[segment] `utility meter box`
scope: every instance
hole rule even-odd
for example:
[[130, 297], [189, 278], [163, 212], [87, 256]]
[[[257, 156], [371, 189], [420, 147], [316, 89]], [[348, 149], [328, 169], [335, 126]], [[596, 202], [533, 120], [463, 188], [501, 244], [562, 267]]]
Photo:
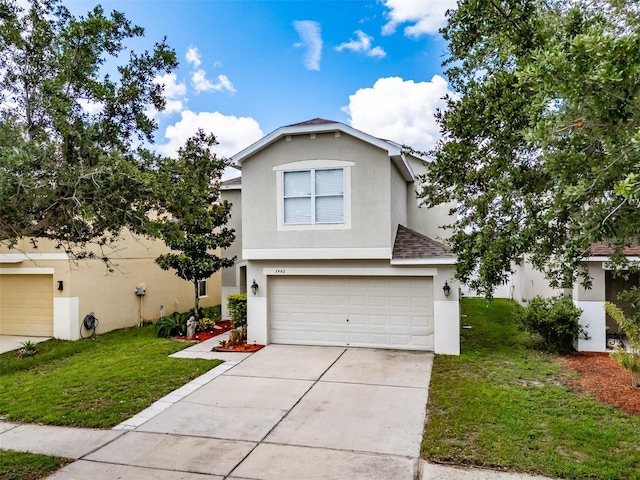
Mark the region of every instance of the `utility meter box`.
[[137, 296], [144, 296], [146, 293], [146, 288], [143, 286], [137, 286], [135, 292]]

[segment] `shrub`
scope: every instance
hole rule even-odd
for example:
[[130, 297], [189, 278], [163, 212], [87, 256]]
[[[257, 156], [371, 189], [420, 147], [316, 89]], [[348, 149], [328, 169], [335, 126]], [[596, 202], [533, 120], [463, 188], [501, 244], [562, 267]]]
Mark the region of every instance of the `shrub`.
[[247, 324], [247, 294], [232, 294], [227, 296], [228, 309], [230, 313], [231, 317], [231, 323], [234, 329], [242, 326]]
[[201, 331], [208, 331], [212, 330], [216, 322], [216, 319], [205, 316], [199, 320], [198, 326], [198, 330]]
[[202, 309], [202, 316], [207, 317], [211, 319], [218, 320], [221, 318], [221, 305], [215, 305], [217, 306], [206, 307]]
[[23, 358], [29, 357], [33, 356], [37, 354], [37, 347], [35, 342], [28, 340], [21, 343], [22, 347], [18, 350], [18, 357]]
[[192, 315], [191, 312], [183, 313], [177, 313], [177, 312], [171, 315], [163, 317], [156, 323], [155, 328], [156, 336], [169, 338], [168, 337], [185, 335], [187, 327], [187, 319]]
[[579, 320], [582, 310], [576, 307], [570, 298], [560, 296], [548, 299], [536, 295], [521, 312], [518, 317], [520, 328], [530, 333], [540, 335], [547, 349], [559, 353], [566, 353], [574, 349], [574, 344], [580, 336], [586, 339], [586, 332], [579, 324]]

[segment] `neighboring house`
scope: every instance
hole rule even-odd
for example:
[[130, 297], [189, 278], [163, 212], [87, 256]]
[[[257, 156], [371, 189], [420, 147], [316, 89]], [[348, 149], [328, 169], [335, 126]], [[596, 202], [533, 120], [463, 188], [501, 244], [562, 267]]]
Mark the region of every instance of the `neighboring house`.
[[[592, 281], [591, 289], [585, 289], [578, 281], [572, 289], [565, 290], [559, 289], [552, 289], [542, 273], [533, 269], [530, 263], [525, 261], [516, 266], [512, 275], [512, 290], [514, 299], [521, 303], [537, 295], [548, 297], [562, 294], [571, 296], [575, 305], [583, 311], [580, 322], [587, 332], [590, 339], [580, 339], [577, 346], [577, 350], [603, 352], [607, 350], [607, 339], [620, 332], [615, 321], [605, 313], [604, 302], [608, 301], [619, 304], [623, 310], [629, 308], [617, 299], [618, 293], [632, 286], [640, 286], [640, 276], [637, 272], [628, 274], [626, 279], [619, 276], [614, 276], [612, 271], [608, 267], [608, 262], [613, 252], [613, 248], [603, 243], [599, 243], [592, 246], [590, 250], [590, 256], [584, 260]], [[623, 252], [630, 262], [640, 262], [640, 247], [627, 247]]]
[[[235, 228], [238, 242], [223, 255], [238, 255], [237, 266], [222, 273], [222, 294], [248, 291], [248, 343], [354, 346], [432, 351], [448, 354], [459, 354], [459, 305], [458, 284], [453, 280], [455, 258], [441, 242], [449, 234], [439, 227], [450, 222], [448, 205], [431, 209], [419, 208], [417, 175], [427, 171], [428, 160], [404, 152], [399, 144], [377, 138], [340, 123], [317, 119], [278, 129], [234, 156], [232, 160], [242, 172], [242, 178], [224, 182], [221, 197], [233, 202], [231, 226]], [[451, 289], [447, 297], [443, 291], [445, 285]]]
[[[53, 242], [41, 240], [36, 250], [26, 238], [13, 249], [0, 249], [0, 335], [52, 336], [61, 339], [73, 340], [79, 338], [81, 321], [92, 311], [99, 322], [97, 333], [136, 325], [142, 320], [154, 320], [177, 311], [186, 311], [194, 307], [194, 285], [177, 277], [173, 271], [163, 271], [153, 262], [157, 256], [168, 251], [162, 242], [132, 236], [125, 232], [112, 252], [107, 252], [115, 270], [109, 274], [103, 261], [99, 259], [72, 261], [67, 254], [56, 249]], [[220, 273], [201, 281], [201, 306], [220, 305]]]

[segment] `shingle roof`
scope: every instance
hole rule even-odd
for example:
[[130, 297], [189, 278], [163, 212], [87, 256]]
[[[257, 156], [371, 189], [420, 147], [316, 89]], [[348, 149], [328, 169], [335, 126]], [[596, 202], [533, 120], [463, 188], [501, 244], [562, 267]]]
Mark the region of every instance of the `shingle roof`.
[[392, 256], [393, 259], [437, 258], [442, 257], [454, 258], [454, 256], [445, 245], [432, 239], [431, 238], [399, 224], [394, 244]]
[[221, 183], [222, 186], [241, 185], [241, 182], [242, 176], [227, 180]]
[[320, 118], [313, 118], [315, 119], [308, 120], [303, 122], [291, 124], [292, 125], [287, 125], [287, 127], [293, 127], [311, 125], [318, 125], [327, 124], [340, 123], [338, 122], [324, 119]]
[[[610, 243], [606, 242], [598, 242], [593, 244], [590, 248], [590, 256], [609, 256], [613, 255], [614, 251], [614, 247]], [[636, 244], [634, 245], [624, 247], [623, 251], [623, 255], [628, 256], [640, 256], [640, 246]]]

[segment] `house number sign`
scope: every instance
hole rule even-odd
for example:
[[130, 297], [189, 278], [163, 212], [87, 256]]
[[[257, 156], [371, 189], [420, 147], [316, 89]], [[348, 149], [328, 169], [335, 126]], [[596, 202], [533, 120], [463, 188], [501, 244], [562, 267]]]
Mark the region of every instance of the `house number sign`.
[[285, 274], [285, 269], [280, 269], [276, 268], [274, 272], [276, 274]]

